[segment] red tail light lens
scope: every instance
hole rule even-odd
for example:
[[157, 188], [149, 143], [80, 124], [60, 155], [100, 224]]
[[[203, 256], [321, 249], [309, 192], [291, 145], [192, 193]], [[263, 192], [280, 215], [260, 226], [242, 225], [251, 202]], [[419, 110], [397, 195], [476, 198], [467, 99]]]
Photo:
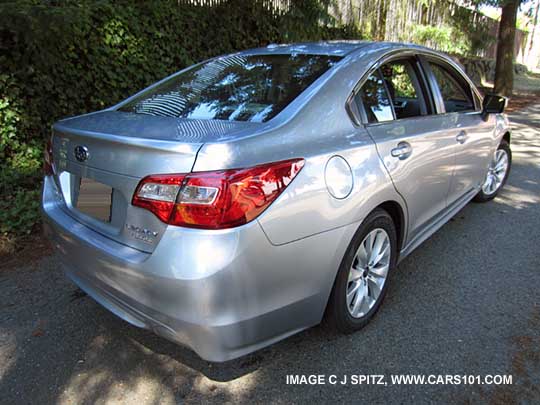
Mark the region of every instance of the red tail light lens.
[[193, 173], [186, 175], [169, 175], [149, 176], [141, 181], [133, 198], [133, 204], [150, 210], [163, 221], [173, 225], [209, 229], [221, 229], [235, 227], [251, 221], [261, 214], [283, 191], [299, 172], [304, 164], [303, 158], [290, 160], [261, 165], [250, 168], [210, 172]]
[[44, 152], [44, 157], [43, 170], [45, 175], [54, 175], [53, 159], [52, 142], [53, 141], [49, 140], [46, 145]]
[[179, 191], [185, 177], [183, 174], [177, 175], [155, 175], [145, 177], [139, 184], [133, 198], [132, 204], [139, 207], [147, 209], [155, 214], [162, 222], [168, 222], [176, 200]]

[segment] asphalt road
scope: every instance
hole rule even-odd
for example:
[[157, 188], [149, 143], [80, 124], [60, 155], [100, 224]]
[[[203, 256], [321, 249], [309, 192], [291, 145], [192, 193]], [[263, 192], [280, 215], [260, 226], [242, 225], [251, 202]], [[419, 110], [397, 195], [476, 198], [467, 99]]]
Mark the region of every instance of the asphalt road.
[[[355, 335], [341, 336], [319, 326], [249, 356], [223, 364], [213, 364], [203, 361], [191, 352], [118, 319], [88, 297], [83, 296], [64, 278], [54, 257], [45, 257], [32, 264], [0, 270], [0, 403], [76, 403], [115, 402], [143, 404], [211, 401], [287, 403], [291, 402], [440, 403], [505, 402], [540, 402], [540, 104], [512, 117], [516, 123], [512, 142], [514, 165], [505, 191], [494, 201], [487, 204], [470, 204], [399, 266], [382, 309], [368, 327]], [[393, 385], [389, 383], [392, 374], [512, 375], [513, 385]], [[286, 385], [287, 374], [384, 375], [388, 385]]]

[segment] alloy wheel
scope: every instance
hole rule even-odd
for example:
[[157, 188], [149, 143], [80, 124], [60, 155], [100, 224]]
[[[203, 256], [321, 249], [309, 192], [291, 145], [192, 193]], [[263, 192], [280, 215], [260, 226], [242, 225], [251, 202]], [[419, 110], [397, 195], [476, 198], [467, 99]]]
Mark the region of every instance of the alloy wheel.
[[508, 156], [507, 152], [503, 149], [498, 149], [495, 153], [489, 167], [484, 184], [482, 186], [482, 190], [486, 195], [490, 195], [495, 193], [501, 186], [505, 178], [508, 168]]
[[390, 239], [387, 232], [381, 228], [376, 228], [369, 232], [362, 241], [356, 253], [349, 273], [346, 294], [346, 299], [347, 307], [351, 316], [358, 318], [365, 316], [376, 303], [380, 295], [387, 278], [390, 265], [391, 253], [391, 246]]

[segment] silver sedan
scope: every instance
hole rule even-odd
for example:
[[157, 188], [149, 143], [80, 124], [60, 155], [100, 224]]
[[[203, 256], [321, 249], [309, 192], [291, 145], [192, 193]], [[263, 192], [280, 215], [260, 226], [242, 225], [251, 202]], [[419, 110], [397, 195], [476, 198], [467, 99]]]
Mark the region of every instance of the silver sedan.
[[217, 57], [182, 70], [106, 110], [62, 120], [53, 125], [53, 135], [45, 155], [45, 174], [42, 204], [47, 231], [70, 278], [97, 301], [126, 321], [189, 347], [209, 361], [224, 361], [249, 353], [321, 322], [324, 317], [344, 334], [358, 330], [372, 318], [380, 306], [398, 263], [472, 200], [483, 202], [493, 199], [506, 182], [511, 164], [509, 123], [502, 113], [507, 100], [491, 94], [483, 98], [463, 70], [451, 59], [426, 48], [402, 44], [359, 42], [325, 42], [264, 47]]

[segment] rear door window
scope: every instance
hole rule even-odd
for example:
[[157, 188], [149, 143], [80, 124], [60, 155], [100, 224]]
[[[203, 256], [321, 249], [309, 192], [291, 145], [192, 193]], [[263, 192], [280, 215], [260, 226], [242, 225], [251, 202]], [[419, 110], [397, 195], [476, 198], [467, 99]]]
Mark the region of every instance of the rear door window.
[[124, 106], [119, 110], [134, 113], [195, 119], [264, 122], [274, 117], [288, 105], [302, 92], [318, 78], [342, 58], [338, 56], [302, 54], [281, 54], [279, 55], [236, 55], [218, 58], [192, 68], [171, 78], [158, 86], [145, 92]]
[[427, 115], [429, 110], [426, 101], [426, 86], [421, 83], [412, 59], [407, 58], [393, 61], [386, 63], [369, 76], [356, 96], [355, 100], [359, 110], [365, 112], [368, 123], [373, 123]]
[[409, 60], [398, 60], [384, 64], [380, 69], [389, 92], [397, 119], [415, 117], [427, 114], [426, 107], [421, 86], [414, 68]]
[[361, 89], [356, 95], [355, 100], [360, 110], [363, 106], [367, 119], [368, 123], [374, 123], [394, 120], [393, 110], [389, 96], [383, 79], [378, 70], [368, 77]]

